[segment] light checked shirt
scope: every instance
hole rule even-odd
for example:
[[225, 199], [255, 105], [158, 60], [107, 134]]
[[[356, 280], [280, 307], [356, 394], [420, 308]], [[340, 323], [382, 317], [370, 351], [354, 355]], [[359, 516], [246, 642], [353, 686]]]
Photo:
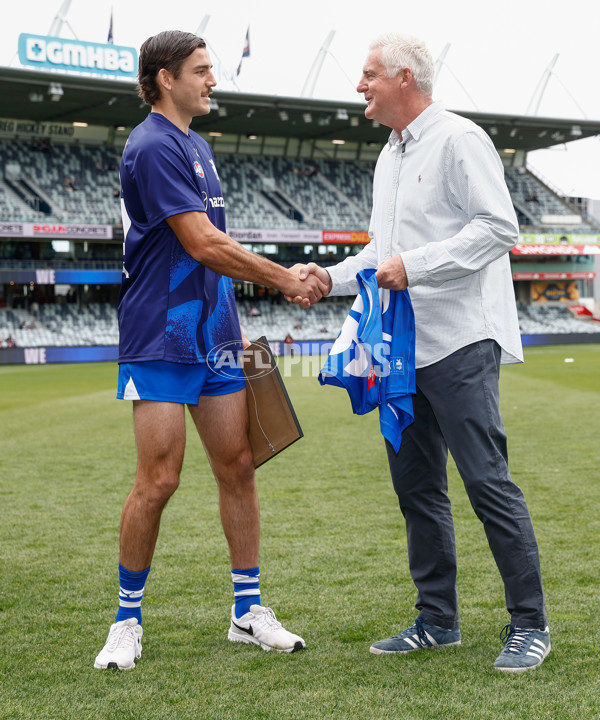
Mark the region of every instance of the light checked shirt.
[[400, 253], [405, 266], [416, 325], [416, 368], [424, 367], [439, 361], [466, 345], [488, 338], [496, 340], [502, 349], [502, 363], [522, 362], [523, 356], [508, 252], [518, 241], [518, 224], [498, 154], [486, 133], [472, 121], [447, 111], [438, 102], [428, 106], [399, 136], [394, 130], [380, 154], [374, 175], [373, 206], [369, 230], [370, 242], [361, 252], [328, 269], [333, 282], [331, 295], [351, 295], [357, 292], [356, 274], [362, 269], [375, 266]]

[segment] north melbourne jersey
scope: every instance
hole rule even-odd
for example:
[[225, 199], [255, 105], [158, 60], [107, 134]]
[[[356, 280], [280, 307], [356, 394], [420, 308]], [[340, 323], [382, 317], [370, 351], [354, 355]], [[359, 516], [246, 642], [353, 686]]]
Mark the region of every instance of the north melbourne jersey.
[[232, 342], [242, 344], [232, 280], [202, 265], [187, 253], [165, 220], [171, 216], [188, 212], [206, 212], [212, 223], [222, 231], [226, 231], [223, 195], [211, 148], [199, 135], [191, 131], [186, 135], [161, 114], [152, 113], [130, 133], [121, 161], [122, 210], [124, 237], [124, 267], [118, 306], [120, 338], [119, 363], [160, 360], [192, 364], [204, 362], [216, 346]]

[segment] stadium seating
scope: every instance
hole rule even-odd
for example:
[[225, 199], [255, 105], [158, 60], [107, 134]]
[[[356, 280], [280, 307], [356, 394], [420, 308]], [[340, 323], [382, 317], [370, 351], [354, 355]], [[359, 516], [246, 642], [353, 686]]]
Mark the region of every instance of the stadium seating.
[[93, 303], [85, 308], [80, 308], [75, 305], [54, 303], [41, 305], [37, 316], [24, 309], [0, 309], [0, 339], [4, 340], [11, 335], [16, 347], [54, 347], [109, 345], [118, 345], [118, 329], [116, 309], [108, 303]]
[[[365, 230], [368, 228], [374, 166], [373, 162], [292, 159], [278, 156], [218, 154], [217, 163], [227, 205], [229, 228]], [[120, 224], [118, 154], [111, 147], [0, 139], [0, 218], [7, 222], [70, 222], [84, 224]], [[0, 342], [10, 335], [18, 347], [116, 345], [119, 338], [115, 305], [95, 302], [81, 308], [71, 303], [41, 304], [36, 317], [22, 307], [0, 308]], [[249, 313], [254, 301], [242, 297], [238, 305], [242, 326], [251, 340], [265, 334], [272, 341], [282, 341], [288, 334], [296, 341], [335, 339], [353, 298], [329, 299], [306, 311], [284, 302], [258, 301], [258, 315]], [[56, 255], [49, 241], [41, 244], [7, 239], [0, 243], [0, 269], [29, 270], [44, 267], [59, 269], [121, 269], [121, 243], [75, 243], [69, 253]], [[578, 215], [578, 211], [525, 168], [507, 168], [504, 175], [521, 223], [526, 229], [544, 232], [599, 232], [585, 223], [549, 227], [543, 219]], [[566, 308], [554, 305], [525, 305], [517, 304], [522, 334], [599, 333], [598, 323], [575, 319]], [[294, 254], [271, 257], [287, 265], [299, 260]], [[315, 250], [311, 259], [324, 260]]]
[[554, 305], [526, 305], [518, 303], [519, 326], [522, 334], [563, 334], [600, 333], [600, 323], [593, 321], [577, 319], [569, 312], [568, 308]]
[[[579, 215], [579, 211], [558, 195], [525, 168], [505, 168], [505, 178], [510, 194], [518, 214], [521, 225], [539, 228], [543, 228], [552, 232], [570, 232], [574, 227], [571, 222], [563, 226], [555, 222], [549, 223], [544, 220], [548, 217], [557, 218], [561, 216], [568, 217]], [[593, 229], [583, 221], [574, 225], [579, 232], [589, 232]]]
[[[228, 225], [233, 228], [263, 228], [366, 229], [372, 188], [372, 167], [328, 162], [295, 163], [286, 158], [262, 156], [221, 155], [218, 159], [218, 167], [227, 203]], [[120, 202], [115, 192], [119, 186], [118, 167], [119, 159], [112, 150], [104, 147], [52, 144], [41, 148], [31, 142], [0, 140], [0, 167], [3, 171], [0, 181], [0, 209], [2, 217], [17, 222], [72, 222], [92, 224], [120, 224]]]
[[[238, 308], [241, 325], [246, 335], [252, 340], [264, 335], [270, 340], [277, 341], [283, 341], [288, 334], [296, 341], [319, 340], [330, 340], [336, 337], [345, 319], [354, 298], [341, 298], [334, 301], [325, 301], [306, 309], [286, 303], [280, 304], [272, 304], [268, 302], [254, 303], [250, 301], [238, 302]], [[251, 316], [250, 311], [253, 306], [260, 314], [256, 316]]]
[[118, 224], [120, 220], [120, 203], [117, 191], [119, 186], [118, 169], [119, 158], [112, 149], [101, 146], [94, 146], [49, 144], [44, 146], [20, 140], [0, 140], [0, 166], [3, 170], [0, 182], [0, 205], [4, 217], [21, 222], [72, 222], [90, 224]]
[[[108, 303], [91, 303], [85, 308], [63, 303], [42, 305], [37, 316], [24, 309], [0, 309], [0, 340], [4, 341], [11, 335], [17, 347], [85, 346], [118, 345], [118, 328], [116, 308]], [[267, 301], [256, 303], [250, 300], [238, 301], [238, 308], [241, 326], [248, 337], [254, 340], [264, 335], [271, 341], [283, 341], [288, 334], [295, 342], [332, 340], [336, 338], [354, 298], [347, 297], [320, 303], [306, 310], [286, 303], [272, 304]], [[600, 333], [600, 322], [577, 319], [569, 311], [567, 307], [543, 305], [526, 305], [518, 303], [519, 324], [522, 334], [547, 334], [551, 335]], [[259, 314], [254, 316], [249, 313], [254, 306]]]
[[[5, 340], [10, 334], [18, 347], [112, 345], [118, 344], [118, 329], [116, 308], [108, 303], [93, 303], [84, 308], [69, 304], [41, 304], [37, 317], [25, 309], [0, 309], [0, 338]], [[271, 341], [283, 341], [288, 333], [295, 341], [310, 340], [326, 340], [335, 338], [345, 318], [351, 303], [350, 297], [334, 301], [328, 301], [304, 310], [295, 305], [245, 302], [238, 302], [240, 322], [247, 336], [253, 340], [265, 334]], [[252, 317], [249, 311], [252, 306], [256, 306], [260, 314]]]
[[[219, 154], [218, 167], [227, 204], [228, 225], [233, 228], [365, 230], [368, 226], [371, 202], [374, 163], [342, 162], [320, 159], [305, 161], [276, 156], [259, 156]], [[118, 165], [120, 157], [110, 147], [55, 143], [42, 145], [22, 140], [4, 140], [0, 141], [0, 211], [3, 218], [19, 222], [73, 222], [93, 224], [120, 224], [120, 214]], [[529, 227], [544, 227], [544, 218], [577, 215], [577, 211], [525, 168], [506, 168], [506, 181], [522, 224]], [[581, 222], [578, 231], [590, 231], [590, 226]]]

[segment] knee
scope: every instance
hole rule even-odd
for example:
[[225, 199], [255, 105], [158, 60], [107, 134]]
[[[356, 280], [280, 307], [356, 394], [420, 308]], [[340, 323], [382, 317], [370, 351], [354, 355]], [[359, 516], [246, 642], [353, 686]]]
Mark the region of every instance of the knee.
[[392, 476], [393, 487], [398, 499], [401, 509], [405, 508], [409, 508], [414, 505], [419, 505], [423, 502], [423, 498], [429, 494], [429, 490], [423, 490], [414, 481], [414, 477], [408, 476], [398, 476], [397, 474]]
[[217, 481], [221, 485], [226, 485], [237, 488], [254, 485], [254, 464], [253, 453], [249, 447], [241, 450], [225, 458], [219, 459], [218, 463], [213, 463], [213, 468]]
[[148, 504], [158, 507], [164, 507], [179, 485], [179, 473], [155, 471], [150, 478], [138, 475], [134, 489]]

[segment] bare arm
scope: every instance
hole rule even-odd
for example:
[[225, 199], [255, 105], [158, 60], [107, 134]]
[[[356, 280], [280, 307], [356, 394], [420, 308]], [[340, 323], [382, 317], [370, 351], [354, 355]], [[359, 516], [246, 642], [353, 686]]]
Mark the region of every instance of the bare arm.
[[206, 214], [202, 212], [187, 212], [167, 218], [167, 222], [184, 248], [194, 259], [218, 273], [240, 280], [244, 280], [280, 290], [285, 295], [302, 298], [304, 306], [318, 301], [322, 296], [325, 288], [316, 275], [311, 275], [304, 280], [300, 279], [297, 271], [290, 270], [270, 261], [258, 254], [247, 251], [237, 242], [214, 226]]

